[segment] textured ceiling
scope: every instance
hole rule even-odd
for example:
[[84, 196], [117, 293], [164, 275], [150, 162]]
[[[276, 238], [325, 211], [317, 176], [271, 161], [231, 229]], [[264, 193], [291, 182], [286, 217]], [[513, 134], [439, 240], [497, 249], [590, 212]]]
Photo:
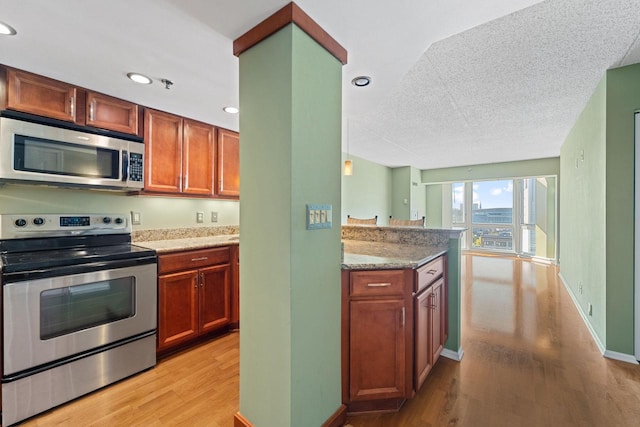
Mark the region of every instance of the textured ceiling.
[[561, 145], [606, 70], [640, 61], [640, 0], [559, 0], [544, 2], [476, 27], [433, 44], [402, 79], [400, 83], [374, 112], [350, 118], [350, 153], [389, 166], [411, 165], [424, 169], [559, 156]]
[[[640, 0], [482, 0], [400, 0], [392, 2], [363, 0], [300, 0], [296, 2], [349, 51], [349, 63], [343, 68], [343, 151], [347, 146], [347, 119], [350, 153], [385, 165], [430, 168], [557, 156], [562, 142], [607, 68], [640, 62]], [[81, 0], [0, 0], [0, 19], [19, 29], [16, 37], [0, 37], [0, 62], [5, 64], [101, 91], [145, 105], [238, 130], [238, 117], [222, 113], [222, 106], [238, 104], [238, 61], [232, 54], [232, 40], [286, 4], [287, 0], [132, 0], [89, 1]], [[157, 81], [151, 86], [137, 86], [124, 77], [129, 70], [148, 74]], [[360, 73], [374, 77], [371, 86], [357, 89], [348, 82]], [[169, 91], [157, 82], [164, 77], [175, 82]]]

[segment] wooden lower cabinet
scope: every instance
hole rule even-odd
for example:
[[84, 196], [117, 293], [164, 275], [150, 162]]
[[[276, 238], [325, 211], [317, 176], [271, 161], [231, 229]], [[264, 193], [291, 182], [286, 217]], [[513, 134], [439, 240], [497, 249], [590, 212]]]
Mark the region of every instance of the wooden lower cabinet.
[[416, 389], [419, 389], [424, 382], [430, 372], [433, 365], [433, 354], [431, 350], [432, 343], [431, 328], [432, 311], [431, 306], [433, 291], [429, 288], [417, 296], [415, 300], [415, 358], [414, 381]]
[[[231, 319], [231, 284], [230, 247], [207, 250], [189, 251], [159, 256], [158, 305], [158, 340], [157, 351], [161, 352], [193, 341], [211, 332], [218, 331], [228, 326]], [[190, 266], [198, 268], [185, 269]], [[208, 266], [207, 263], [216, 263]]]
[[239, 328], [239, 271], [240, 267], [239, 256], [239, 246], [237, 245], [231, 247], [232, 284], [231, 287], [231, 313], [230, 328]]
[[406, 337], [407, 331], [405, 319], [406, 311], [403, 299], [377, 299], [373, 300], [357, 300], [350, 303], [350, 383], [350, 400], [368, 400], [373, 399], [404, 398], [406, 390]]
[[198, 301], [199, 297], [198, 276], [198, 270], [166, 275], [159, 278], [158, 307], [158, 349], [164, 349], [196, 337], [199, 331], [198, 322]]
[[439, 357], [444, 347], [443, 334], [442, 326], [443, 326], [443, 286], [444, 280], [440, 279], [431, 286], [432, 291], [430, 317], [431, 339], [431, 353], [432, 362], [435, 363]]
[[230, 267], [227, 263], [223, 265], [210, 267], [200, 270], [199, 317], [199, 332], [204, 333], [218, 329], [230, 323]]
[[405, 400], [413, 397], [425, 381], [442, 352], [447, 336], [447, 322], [446, 257], [444, 255], [417, 269], [389, 270], [343, 271], [342, 278], [342, 397], [349, 413], [380, 412], [397, 411]]
[[349, 412], [388, 411], [397, 410], [405, 399], [412, 397], [413, 383], [412, 379], [413, 355], [413, 311], [412, 300], [413, 270], [387, 270], [373, 271], [343, 271], [343, 307], [342, 336], [343, 400]]

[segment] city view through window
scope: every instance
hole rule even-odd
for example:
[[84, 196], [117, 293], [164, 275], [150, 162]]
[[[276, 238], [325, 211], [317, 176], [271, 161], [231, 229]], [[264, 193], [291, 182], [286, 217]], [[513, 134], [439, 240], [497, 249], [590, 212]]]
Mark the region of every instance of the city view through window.
[[[453, 225], [467, 228], [466, 236], [463, 242], [463, 248], [478, 250], [505, 251], [544, 257], [555, 257], [555, 177], [541, 177], [522, 179], [466, 182], [452, 183], [452, 201], [451, 212]], [[539, 238], [542, 242], [537, 245]]]

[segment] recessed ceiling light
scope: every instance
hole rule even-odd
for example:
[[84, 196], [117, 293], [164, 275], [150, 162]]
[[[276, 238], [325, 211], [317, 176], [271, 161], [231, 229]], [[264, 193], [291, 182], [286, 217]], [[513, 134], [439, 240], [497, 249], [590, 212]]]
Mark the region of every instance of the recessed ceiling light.
[[231, 114], [236, 114], [240, 111], [239, 110], [237, 107], [227, 106], [228, 107], [224, 107], [223, 110], [224, 111]]
[[13, 35], [17, 34], [17, 32], [14, 28], [7, 24], [3, 22], [0, 22], [0, 34], [3, 35]]
[[369, 85], [371, 82], [371, 77], [367, 76], [360, 76], [356, 77], [351, 81], [354, 86], [359, 87], [363, 87]]
[[144, 84], [150, 84], [152, 83], [152, 79], [144, 75], [137, 73], [128, 73], [127, 76], [128, 78], [137, 83]]

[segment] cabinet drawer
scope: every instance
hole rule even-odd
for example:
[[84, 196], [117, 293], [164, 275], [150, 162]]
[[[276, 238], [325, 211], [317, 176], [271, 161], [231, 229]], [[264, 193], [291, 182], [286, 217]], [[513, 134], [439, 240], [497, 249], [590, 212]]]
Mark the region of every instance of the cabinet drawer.
[[351, 272], [351, 278], [350, 296], [367, 296], [390, 295], [395, 295], [404, 296], [404, 272], [401, 270], [378, 270], [376, 271], [359, 271]]
[[163, 255], [159, 255], [158, 266], [159, 274], [169, 273], [168, 272], [198, 268], [211, 265], [228, 263], [230, 259], [230, 247], [217, 248], [189, 251]]
[[444, 270], [444, 256], [440, 256], [440, 257], [430, 262], [417, 270], [417, 279], [415, 283], [415, 287], [414, 292], [417, 292], [425, 288], [430, 285], [438, 278], [443, 274]]

